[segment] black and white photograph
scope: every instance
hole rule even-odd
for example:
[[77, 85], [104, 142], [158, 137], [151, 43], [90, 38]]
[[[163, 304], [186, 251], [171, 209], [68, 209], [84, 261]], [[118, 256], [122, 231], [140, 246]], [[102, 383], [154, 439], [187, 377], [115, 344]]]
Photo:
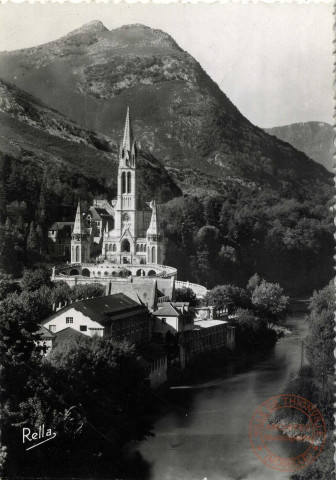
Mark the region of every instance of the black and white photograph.
[[118, 3], [3, 2], [0, 6], [0, 474], [2, 480], [334, 480], [334, 311], [335, 193], [333, 167], [334, 145], [333, 2]]

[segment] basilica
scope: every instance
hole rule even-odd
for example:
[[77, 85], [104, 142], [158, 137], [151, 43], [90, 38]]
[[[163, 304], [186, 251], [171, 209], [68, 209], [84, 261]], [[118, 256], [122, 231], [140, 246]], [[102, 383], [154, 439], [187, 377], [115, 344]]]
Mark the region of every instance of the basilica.
[[126, 271], [130, 275], [135, 276], [172, 275], [175, 268], [164, 266], [165, 251], [159, 216], [159, 207], [154, 199], [150, 202], [144, 202], [139, 196], [137, 179], [138, 171], [138, 153], [137, 144], [133, 134], [129, 108], [128, 107], [122, 140], [119, 147], [119, 161], [117, 183], [117, 197], [111, 202], [104, 200], [95, 200], [89, 212], [82, 212], [81, 205], [79, 201], [69, 243], [71, 264], [64, 273], [70, 275], [115, 277]]

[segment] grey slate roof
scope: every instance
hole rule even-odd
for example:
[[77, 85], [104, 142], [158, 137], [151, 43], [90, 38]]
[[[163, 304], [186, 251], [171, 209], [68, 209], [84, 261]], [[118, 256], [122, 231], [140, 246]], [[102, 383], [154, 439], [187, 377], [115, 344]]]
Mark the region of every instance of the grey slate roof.
[[146, 312], [148, 311], [146, 307], [133, 300], [122, 293], [117, 293], [117, 294], [93, 298], [72, 303], [59, 310], [46, 319], [42, 324], [47, 324], [51, 320], [58, 317], [62, 313], [66, 312], [73, 308], [78, 311], [83, 313], [86, 316], [99, 323], [105, 323], [114, 319], [126, 317], [132, 312]]
[[180, 313], [173, 305], [169, 303], [165, 303], [164, 306], [155, 311], [153, 314], [157, 316], [173, 316], [175, 317], [181, 315], [181, 311]]
[[155, 281], [148, 283], [125, 283], [111, 282], [111, 288], [110, 293], [122, 293], [132, 299], [138, 303], [142, 303], [148, 307], [149, 309], [154, 310], [156, 306], [156, 282]]
[[40, 335], [41, 335], [41, 340], [54, 339], [56, 335], [55, 334], [51, 332], [43, 326], [41, 325], [37, 333]]
[[103, 219], [112, 220], [115, 218], [103, 207], [90, 207], [88, 214], [90, 213], [92, 217], [92, 219], [97, 221]]

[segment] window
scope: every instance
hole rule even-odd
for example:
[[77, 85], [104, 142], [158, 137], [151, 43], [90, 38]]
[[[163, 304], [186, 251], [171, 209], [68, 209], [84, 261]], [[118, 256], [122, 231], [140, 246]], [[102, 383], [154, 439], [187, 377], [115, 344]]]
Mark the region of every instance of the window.
[[166, 322], [166, 318], [162, 318], [161, 320], [162, 324], [165, 324]]
[[87, 331], [87, 326], [85, 325], [80, 325], [80, 331]]
[[66, 324], [72, 324], [73, 322], [73, 317], [66, 317]]
[[56, 332], [56, 325], [49, 325], [49, 330], [52, 332]]

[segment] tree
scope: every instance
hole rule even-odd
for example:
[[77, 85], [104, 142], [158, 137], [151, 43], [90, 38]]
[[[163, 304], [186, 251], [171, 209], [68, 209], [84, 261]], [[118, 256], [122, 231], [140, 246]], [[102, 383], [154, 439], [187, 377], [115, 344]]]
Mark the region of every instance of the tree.
[[238, 287], [229, 284], [227, 285], [222, 285], [214, 287], [211, 291], [206, 294], [205, 299], [206, 304], [209, 305], [214, 306], [217, 310], [221, 311], [229, 307], [229, 312], [231, 313], [239, 307], [245, 307], [249, 304], [248, 298], [246, 292], [242, 289]]
[[20, 295], [16, 293], [10, 294], [0, 303], [0, 364], [10, 364], [15, 365], [22, 364], [30, 358], [35, 348], [34, 340], [38, 339], [37, 331], [39, 330], [39, 324], [43, 318], [45, 307], [40, 297], [34, 293], [24, 292]]
[[[91, 338], [83, 336], [83, 338], [61, 344], [50, 353], [46, 360], [55, 370], [57, 377], [55, 386], [66, 400], [68, 405], [72, 405], [81, 417], [85, 419], [81, 429], [76, 435], [76, 445], [83, 462], [90, 461], [97, 455], [102, 455], [110, 461], [112, 450], [114, 459], [118, 458], [117, 452], [121, 451], [122, 447], [131, 440], [140, 440], [150, 435], [152, 425], [154, 401], [146, 374], [138, 362], [134, 347], [126, 343], [118, 343], [111, 339]], [[90, 451], [90, 458], [86, 458], [86, 451]], [[78, 429], [77, 421], [74, 430]]]
[[56, 306], [57, 308], [61, 302], [63, 306], [66, 302], [70, 302], [74, 300], [74, 292], [66, 282], [59, 282], [55, 283], [53, 288], [50, 293], [51, 303], [51, 304]]
[[205, 198], [204, 203], [204, 213], [205, 221], [206, 221], [208, 225], [213, 225], [217, 227], [218, 227], [220, 219], [221, 210], [223, 201], [223, 197], [216, 195], [218, 196], [210, 196]]
[[4, 299], [8, 294], [16, 292], [19, 293], [21, 289], [19, 283], [14, 281], [12, 275], [0, 272], [0, 301]]
[[198, 247], [200, 251], [205, 251], [209, 252], [209, 258], [213, 258], [217, 256], [219, 248], [219, 232], [217, 228], [213, 226], [209, 225], [205, 225], [198, 231], [197, 235], [197, 239]]
[[319, 291], [314, 291], [313, 295], [310, 299], [309, 306], [309, 310], [311, 314], [310, 319], [313, 321], [315, 317], [325, 311], [329, 313], [335, 309], [335, 287], [332, 279], [331, 283]]
[[27, 243], [27, 249], [28, 253], [37, 253], [39, 250], [39, 243], [34, 224], [33, 220], [30, 225], [29, 236], [28, 234]]
[[95, 283], [91, 283], [93, 284], [81, 284], [77, 285], [72, 289], [73, 293], [72, 298], [75, 300], [82, 300], [88, 298], [99, 297], [104, 295], [105, 291], [105, 287], [101, 284]]
[[40, 224], [38, 224], [36, 228], [36, 236], [38, 248], [39, 253], [45, 253], [47, 252], [45, 235], [44, 234], [43, 230]]
[[51, 288], [52, 284], [50, 278], [51, 272], [45, 268], [39, 268], [35, 270], [25, 270], [21, 282], [21, 286], [23, 290], [30, 291], [34, 291], [39, 289], [43, 284]]
[[328, 373], [333, 372], [334, 364], [334, 338], [335, 294], [335, 286], [331, 284], [318, 292], [314, 292], [313, 296], [310, 302], [310, 312], [307, 318], [309, 326], [309, 333], [305, 341], [307, 358], [309, 362], [316, 371], [317, 375], [324, 376]]
[[220, 250], [219, 253], [219, 257], [227, 264], [237, 264], [238, 260], [237, 255], [237, 253], [234, 247], [226, 245], [222, 245]]
[[259, 318], [253, 311], [243, 308], [237, 308], [235, 315], [232, 321], [236, 328], [236, 332], [235, 339], [236, 337], [235, 346], [237, 351], [242, 353], [255, 352], [263, 348], [268, 348], [274, 345], [281, 336], [273, 328], [268, 328], [267, 323], [264, 319]]
[[7, 218], [5, 227], [0, 227], [0, 268], [5, 272], [16, 276], [21, 274], [22, 268], [22, 263], [24, 250], [23, 239], [18, 235], [16, 233], [12, 228], [8, 226], [7, 221], [9, 222], [9, 218]]
[[260, 276], [256, 273], [249, 279], [246, 289], [248, 289], [246, 290], [252, 293], [255, 289], [256, 287], [260, 285], [261, 281], [261, 280]]
[[254, 290], [251, 297], [252, 302], [259, 316], [274, 322], [285, 316], [289, 302], [289, 297], [285, 296], [282, 289], [279, 284], [270, 283], [263, 280]]
[[[23, 449], [17, 442], [19, 426], [26, 421], [21, 414], [21, 404], [26, 401], [29, 395], [28, 383], [32, 375], [38, 375], [39, 357], [36, 353], [35, 342], [40, 339], [38, 332], [41, 319], [40, 312], [42, 306], [35, 294], [27, 293], [20, 294], [12, 293], [0, 302], [0, 366], [1, 382], [0, 389], [1, 401], [0, 406], [2, 442], [7, 448], [8, 457], [5, 464], [5, 475], [10, 476], [19, 474], [16, 467], [20, 455], [16, 454]], [[9, 469], [14, 466], [14, 471]]]
[[190, 306], [197, 306], [199, 302], [196, 295], [191, 288], [183, 287], [175, 290], [175, 300], [178, 302], [189, 302]]

